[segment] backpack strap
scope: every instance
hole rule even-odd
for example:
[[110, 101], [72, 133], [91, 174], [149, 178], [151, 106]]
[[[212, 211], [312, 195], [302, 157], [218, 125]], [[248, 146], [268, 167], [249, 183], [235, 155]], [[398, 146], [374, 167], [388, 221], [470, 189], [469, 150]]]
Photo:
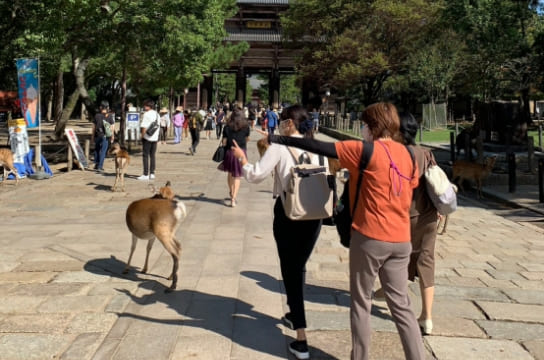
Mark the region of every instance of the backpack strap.
[[363, 140], [363, 151], [360, 159], [359, 168], [359, 175], [357, 181], [355, 196], [352, 214], [352, 218], [354, 217], [355, 213], [358, 203], [362, 181], [364, 171], [368, 164], [373, 153], [374, 146], [373, 142], [367, 142]]
[[[304, 162], [304, 161], [300, 159], [303, 158], [304, 154], [306, 154], [308, 159], [310, 160], [309, 155], [305, 152], [304, 152], [297, 156], [297, 155], [293, 148], [291, 147], [287, 147], [295, 162], [295, 165], [303, 164]], [[322, 165], [321, 163], [320, 165]]]

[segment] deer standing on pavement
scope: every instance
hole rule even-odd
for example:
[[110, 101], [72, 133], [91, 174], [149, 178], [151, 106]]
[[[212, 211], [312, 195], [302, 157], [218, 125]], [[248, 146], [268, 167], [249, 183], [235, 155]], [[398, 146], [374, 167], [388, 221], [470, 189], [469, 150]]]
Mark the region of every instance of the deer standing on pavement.
[[179, 266], [179, 260], [181, 249], [180, 243], [176, 240], [175, 235], [181, 221], [186, 215], [186, 208], [183, 202], [165, 198], [162, 195], [169, 196], [174, 192], [169, 193], [167, 190], [171, 190], [168, 182], [159, 193], [150, 198], [143, 199], [132, 202], [127, 209], [126, 214], [126, 220], [127, 226], [132, 234], [132, 243], [129, 258], [123, 273], [127, 273], [130, 268], [130, 264], [138, 239], [148, 240], [145, 263], [141, 273], [146, 273], [148, 269], [148, 265], [149, 255], [155, 239], [159, 240], [172, 257], [173, 261], [173, 267], [172, 272], [168, 280], [172, 280], [172, 285], [164, 292], [170, 292], [176, 288], [177, 284], [177, 273]]
[[125, 173], [130, 161], [130, 157], [128, 152], [125, 149], [121, 148], [120, 144], [116, 142], [112, 146], [110, 150], [110, 154], [115, 154], [115, 167], [116, 175], [115, 182], [112, 188], [112, 191], [115, 191], [119, 180], [121, 181], [121, 188], [124, 193], [125, 189], [124, 178]]
[[15, 176], [16, 184], [17, 185], [19, 180], [19, 176], [17, 170], [14, 165], [13, 154], [11, 150], [7, 148], [0, 148], [0, 166], [3, 167], [3, 177], [2, 186], [10, 173], [11, 173]]

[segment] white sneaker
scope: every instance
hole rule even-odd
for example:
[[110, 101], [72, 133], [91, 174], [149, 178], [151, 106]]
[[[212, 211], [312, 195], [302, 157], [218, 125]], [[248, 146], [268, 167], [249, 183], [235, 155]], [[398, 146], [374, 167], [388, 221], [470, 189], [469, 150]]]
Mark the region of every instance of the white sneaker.
[[149, 180], [149, 176], [147, 175], [142, 175], [138, 177], [137, 180]]
[[149, 177], [150, 180], [154, 180], [155, 179], [155, 175], [154, 174], [150, 174]]

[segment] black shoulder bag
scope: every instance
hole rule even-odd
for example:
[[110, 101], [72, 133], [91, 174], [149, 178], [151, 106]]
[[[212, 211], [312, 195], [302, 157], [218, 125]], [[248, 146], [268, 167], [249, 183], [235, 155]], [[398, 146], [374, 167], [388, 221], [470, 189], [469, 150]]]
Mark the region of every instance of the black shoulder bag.
[[359, 168], [359, 174], [357, 181], [355, 197], [354, 201], [353, 212], [350, 212], [349, 191], [349, 179], [344, 185], [344, 189], [340, 199], [339, 203], [335, 209], [335, 215], [333, 215], [333, 220], [340, 238], [341, 244], [349, 249], [351, 236], [351, 229], [354, 215], [357, 208], [364, 171], [368, 164], [372, 155], [374, 147], [373, 142], [369, 142], [363, 141], [363, 151], [360, 159]]

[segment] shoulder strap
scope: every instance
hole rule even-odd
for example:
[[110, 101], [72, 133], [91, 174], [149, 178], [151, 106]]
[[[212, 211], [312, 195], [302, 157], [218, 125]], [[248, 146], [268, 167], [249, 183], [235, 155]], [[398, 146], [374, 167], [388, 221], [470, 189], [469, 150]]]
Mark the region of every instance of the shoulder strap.
[[362, 182], [363, 174], [368, 164], [373, 153], [374, 146], [373, 142], [367, 142], [363, 140], [363, 151], [360, 159], [359, 168], [359, 175], [357, 181], [355, 196], [353, 207], [352, 215], [352, 219], [355, 213], [358, 204], [360, 189]]
[[412, 179], [414, 178], [415, 170], [415, 165], [416, 161], [415, 159], [415, 155], [412, 148], [410, 146], [406, 145], [405, 146], [410, 155], [412, 162], [413, 169], [411, 177]]
[[301, 161], [301, 157], [305, 155], [306, 153], [307, 159], [310, 159], [309, 154], [308, 156], [307, 152], [302, 152], [297, 158], [297, 155], [292, 147], [287, 147], [295, 162], [295, 165], [298, 165], [304, 163], [304, 161]]

